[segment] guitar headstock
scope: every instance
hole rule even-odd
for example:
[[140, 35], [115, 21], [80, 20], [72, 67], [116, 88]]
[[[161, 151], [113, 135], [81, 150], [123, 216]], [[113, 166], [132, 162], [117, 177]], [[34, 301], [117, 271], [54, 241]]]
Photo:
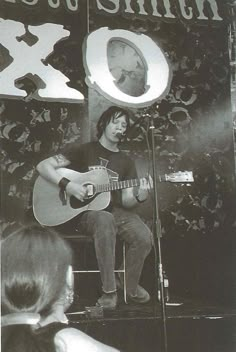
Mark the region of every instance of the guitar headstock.
[[194, 182], [193, 174], [192, 171], [179, 171], [177, 172], [163, 175], [165, 176], [163, 178], [162, 176], [162, 181], [170, 182], [183, 183], [190, 183]]

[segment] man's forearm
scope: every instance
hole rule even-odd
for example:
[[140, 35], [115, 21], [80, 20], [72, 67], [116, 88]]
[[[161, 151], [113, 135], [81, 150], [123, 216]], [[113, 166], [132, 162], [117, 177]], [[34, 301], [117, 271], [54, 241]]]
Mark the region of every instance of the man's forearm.
[[64, 160], [62, 155], [61, 159], [60, 161], [59, 156], [54, 156], [56, 157], [51, 157], [42, 161], [38, 164], [36, 168], [40, 175], [49, 181], [55, 184], [58, 184], [61, 179], [61, 176], [57, 171], [58, 168], [67, 166], [69, 163], [64, 157]]

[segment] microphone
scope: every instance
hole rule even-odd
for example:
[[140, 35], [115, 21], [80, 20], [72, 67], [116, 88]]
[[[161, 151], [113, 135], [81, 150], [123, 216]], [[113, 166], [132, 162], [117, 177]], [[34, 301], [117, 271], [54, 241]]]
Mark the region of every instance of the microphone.
[[120, 132], [117, 132], [116, 135], [120, 140], [124, 138], [125, 135]]

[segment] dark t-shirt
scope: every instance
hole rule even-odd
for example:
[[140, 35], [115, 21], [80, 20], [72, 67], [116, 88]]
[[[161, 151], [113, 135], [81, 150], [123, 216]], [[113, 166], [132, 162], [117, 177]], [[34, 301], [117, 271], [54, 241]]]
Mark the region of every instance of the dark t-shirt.
[[[90, 142], [82, 145], [77, 143], [70, 145], [63, 150], [62, 153], [71, 163], [68, 167], [76, 171], [82, 172], [86, 172], [101, 166], [106, 168], [109, 176], [109, 179], [113, 181], [120, 181], [133, 179], [137, 177], [136, 167], [134, 161], [130, 158], [123, 152], [119, 151], [117, 152], [111, 151], [105, 148], [98, 142]], [[112, 205], [120, 205], [120, 191], [112, 191]], [[111, 210], [110, 206], [107, 210]]]

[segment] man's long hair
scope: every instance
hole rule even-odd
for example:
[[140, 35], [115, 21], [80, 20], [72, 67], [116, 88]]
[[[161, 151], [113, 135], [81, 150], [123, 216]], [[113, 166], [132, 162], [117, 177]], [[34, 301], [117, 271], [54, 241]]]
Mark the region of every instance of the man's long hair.
[[125, 116], [127, 125], [127, 130], [130, 126], [131, 113], [123, 108], [115, 106], [112, 106], [103, 112], [98, 121], [97, 126], [97, 138], [100, 139], [106, 127], [110, 122], [110, 121], [120, 117], [123, 116]]

